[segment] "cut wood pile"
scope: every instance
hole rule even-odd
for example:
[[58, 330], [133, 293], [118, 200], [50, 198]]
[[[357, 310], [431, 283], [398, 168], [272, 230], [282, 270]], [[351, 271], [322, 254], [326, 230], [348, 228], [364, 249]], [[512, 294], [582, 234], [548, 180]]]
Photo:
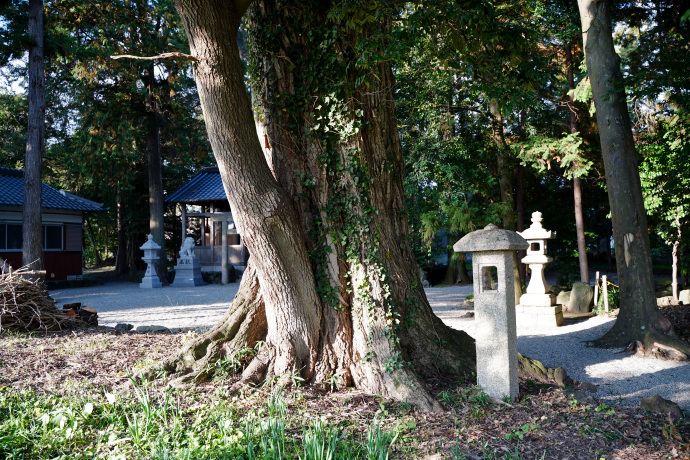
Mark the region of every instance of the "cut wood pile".
[[[49, 295], [41, 281], [31, 276], [32, 272], [20, 269], [15, 271], [0, 272], [0, 332], [7, 330], [16, 331], [52, 331], [82, 327], [86, 325], [97, 325], [97, 316], [96, 311], [79, 305], [76, 311], [71, 308], [64, 311], [56, 307], [56, 303]], [[85, 310], [82, 315], [81, 310]]]

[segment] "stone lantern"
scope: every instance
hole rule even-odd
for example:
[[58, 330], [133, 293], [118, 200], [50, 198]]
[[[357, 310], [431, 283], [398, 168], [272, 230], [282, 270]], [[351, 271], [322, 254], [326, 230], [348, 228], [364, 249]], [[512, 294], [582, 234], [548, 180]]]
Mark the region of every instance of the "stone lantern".
[[547, 240], [555, 238], [556, 233], [542, 228], [542, 214], [537, 211], [532, 214], [532, 223], [529, 228], [519, 233], [529, 244], [526, 257], [522, 258], [523, 263], [528, 264], [531, 272], [530, 280], [525, 293], [520, 299], [520, 304], [517, 309], [518, 315], [523, 319], [528, 318], [534, 324], [557, 326], [563, 325], [562, 307], [556, 304], [556, 297], [549, 293], [544, 274], [545, 265], [553, 260], [551, 257], [547, 256]]
[[514, 252], [528, 248], [527, 242], [516, 232], [500, 229], [491, 223], [483, 229], [468, 234], [454, 244], [453, 249], [457, 252], [472, 252], [474, 284], [475, 333], [477, 360], [477, 382], [486, 394], [496, 399], [509, 398], [512, 402], [518, 395], [518, 366], [513, 262]]
[[161, 259], [159, 257], [161, 246], [154, 242], [152, 234], [149, 234], [146, 243], [139, 248], [144, 251], [143, 261], [147, 263], [147, 267], [145, 275], [140, 284], [140, 288], [159, 288], [163, 286], [159, 279], [156, 269], [156, 263]]

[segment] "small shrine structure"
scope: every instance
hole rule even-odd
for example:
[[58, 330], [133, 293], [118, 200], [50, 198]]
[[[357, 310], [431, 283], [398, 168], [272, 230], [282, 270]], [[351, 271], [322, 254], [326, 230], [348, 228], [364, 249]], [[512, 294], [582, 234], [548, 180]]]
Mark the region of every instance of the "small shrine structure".
[[223, 284], [227, 284], [229, 264], [233, 265], [237, 271], [244, 271], [249, 257], [249, 253], [236, 228], [228, 200], [223, 185], [218, 167], [208, 167], [203, 169], [186, 184], [168, 196], [165, 202], [178, 204], [179, 214], [182, 227], [182, 241], [191, 236], [197, 243], [192, 249], [199, 262], [200, 270], [204, 272], [221, 272]]

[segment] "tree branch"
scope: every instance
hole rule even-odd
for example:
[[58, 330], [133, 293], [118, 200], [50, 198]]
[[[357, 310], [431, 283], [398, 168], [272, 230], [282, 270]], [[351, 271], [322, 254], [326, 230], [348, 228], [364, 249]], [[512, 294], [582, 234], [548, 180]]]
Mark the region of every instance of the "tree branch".
[[236, 11], [238, 15], [238, 18], [241, 18], [244, 14], [250, 5], [254, 0], [235, 0], [234, 5]]
[[169, 53], [164, 53], [154, 56], [145, 56], [123, 55], [111, 55], [110, 58], [115, 60], [119, 59], [123, 59], [148, 60], [154, 60], [170, 58], [181, 58], [193, 61], [193, 62], [197, 62], [200, 60], [194, 56], [187, 54], [179, 52], [167, 52]]

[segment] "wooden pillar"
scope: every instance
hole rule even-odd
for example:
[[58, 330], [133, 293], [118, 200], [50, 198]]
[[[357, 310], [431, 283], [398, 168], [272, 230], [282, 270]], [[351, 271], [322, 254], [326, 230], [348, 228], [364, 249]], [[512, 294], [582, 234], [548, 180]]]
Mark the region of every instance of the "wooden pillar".
[[221, 274], [222, 278], [221, 281], [223, 285], [227, 285], [229, 281], [228, 264], [228, 221], [224, 219], [220, 222], [221, 232], [221, 243], [222, 247], [221, 254]]
[[[215, 253], [214, 249], [215, 243], [215, 221], [213, 218], [209, 218], [209, 242], [211, 257], [211, 264], [215, 266]], [[214, 213], [215, 209], [214, 205], [212, 203], [209, 207], [210, 217]]]
[[181, 202], [180, 207], [181, 216], [182, 230], [182, 241], [183, 243], [187, 235], [187, 213], [186, 204]]
[[[206, 246], [206, 225], [207, 221], [206, 217], [201, 217], [200, 222], [201, 220], [201, 238], [200, 245], [202, 246]], [[201, 205], [201, 213], [203, 214], [206, 212], [207, 208], [205, 205]]]

